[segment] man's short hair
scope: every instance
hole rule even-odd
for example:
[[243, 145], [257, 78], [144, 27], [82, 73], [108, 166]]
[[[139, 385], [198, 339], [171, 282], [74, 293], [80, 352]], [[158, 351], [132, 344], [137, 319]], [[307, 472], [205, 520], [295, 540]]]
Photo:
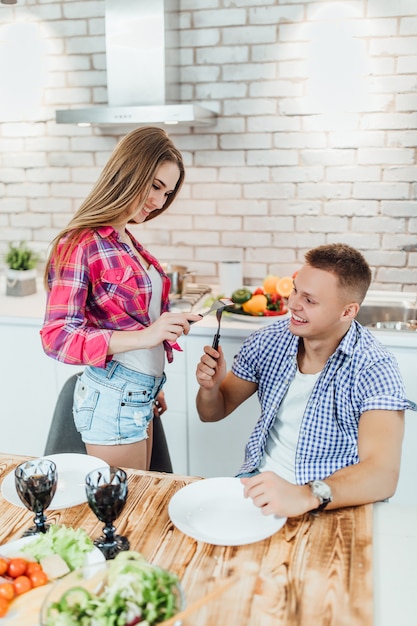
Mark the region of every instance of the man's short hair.
[[346, 291], [346, 294], [349, 299], [353, 297], [360, 305], [363, 301], [372, 279], [372, 275], [370, 267], [362, 254], [354, 248], [342, 243], [336, 243], [334, 244], [322, 245], [312, 249], [305, 254], [306, 262], [312, 267], [333, 273], [338, 278], [341, 288]]

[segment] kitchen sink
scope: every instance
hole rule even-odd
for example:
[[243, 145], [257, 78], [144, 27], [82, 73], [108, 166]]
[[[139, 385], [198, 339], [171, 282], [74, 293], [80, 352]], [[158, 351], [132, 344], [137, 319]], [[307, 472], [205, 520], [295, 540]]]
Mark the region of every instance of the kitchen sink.
[[356, 318], [358, 322], [365, 326], [367, 326], [381, 330], [417, 331], [417, 305], [413, 302], [405, 301], [403, 302], [390, 302], [366, 303], [362, 305]]

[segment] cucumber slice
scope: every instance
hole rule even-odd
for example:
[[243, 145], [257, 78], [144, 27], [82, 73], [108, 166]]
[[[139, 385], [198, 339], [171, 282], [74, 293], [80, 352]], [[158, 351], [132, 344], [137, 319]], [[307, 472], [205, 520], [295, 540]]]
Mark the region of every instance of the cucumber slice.
[[86, 608], [92, 596], [87, 590], [81, 587], [73, 587], [66, 592], [62, 597], [60, 603], [60, 607], [62, 611], [72, 611], [75, 607], [82, 609]]

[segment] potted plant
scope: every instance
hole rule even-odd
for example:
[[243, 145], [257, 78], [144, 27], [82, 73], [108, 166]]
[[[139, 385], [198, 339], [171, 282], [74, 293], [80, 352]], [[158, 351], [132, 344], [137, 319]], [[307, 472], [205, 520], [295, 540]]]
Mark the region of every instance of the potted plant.
[[5, 260], [8, 267], [6, 271], [6, 295], [17, 296], [21, 296], [30, 295], [36, 292], [36, 266], [39, 260], [39, 255], [29, 248], [25, 242], [21, 242], [18, 244], [9, 244], [9, 250], [6, 255]]

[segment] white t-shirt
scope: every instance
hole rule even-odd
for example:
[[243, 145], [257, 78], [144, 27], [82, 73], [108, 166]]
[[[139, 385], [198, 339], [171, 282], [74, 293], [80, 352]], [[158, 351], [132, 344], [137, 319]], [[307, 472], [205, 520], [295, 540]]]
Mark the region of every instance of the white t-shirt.
[[[165, 353], [163, 344], [150, 349], [140, 349], [117, 354], [114, 355], [114, 360], [118, 361], [123, 365], [129, 368], [142, 373], [157, 377], [161, 377], [164, 371], [165, 363]], [[159, 318], [161, 314], [162, 280], [160, 275], [152, 264], [146, 271], [152, 283], [152, 293], [149, 308], [149, 316], [152, 322]]]
[[295, 471], [295, 461], [299, 432], [303, 416], [308, 399], [320, 374], [304, 374], [298, 370], [281, 404], [269, 433], [263, 457], [259, 467], [259, 471], [271, 471], [292, 483], [296, 484]]

